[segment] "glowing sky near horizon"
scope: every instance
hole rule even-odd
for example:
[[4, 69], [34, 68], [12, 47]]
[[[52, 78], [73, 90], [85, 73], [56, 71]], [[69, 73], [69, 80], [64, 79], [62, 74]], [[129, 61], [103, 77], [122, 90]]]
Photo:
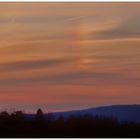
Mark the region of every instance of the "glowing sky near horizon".
[[53, 3], [47, 2], [45, 3], [0, 3], [0, 110], [11, 109], [21, 109], [27, 111], [33, 111], [39, 108], [41, 108], [46, 111], [58, 111], [79, 109], [104, 105], [121, 104], [140, 104], [140, 3], [67, 3]]

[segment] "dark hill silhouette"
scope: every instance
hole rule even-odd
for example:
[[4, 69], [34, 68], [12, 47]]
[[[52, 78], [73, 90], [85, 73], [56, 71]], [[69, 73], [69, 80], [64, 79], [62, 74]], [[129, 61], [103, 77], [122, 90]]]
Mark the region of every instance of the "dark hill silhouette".
[[[44, 114], [42, 110], [40, 109], [37, 110], [36, 114], [33, 115], [25, 114], [21, 111], [17, 111], [10, 114], [5, 111], [0, 113], [0, 137], [9, 138], [140, 138], [140, 123], [129, 122], [125, 122], [121, 123], [116, 119], [115, 118], [116, 113], [119, 113], [119, 116], [123, 116], [123, 119], [128, 117], [124, 115], [130, 115], [131, 120], [132, 120], [139, 117], [135, 117], [135, 116], [137, 112], [139, 115], [139, 110], [140, 106], [136, 105], [132, 106], [127, 105], [125, 106], [112, 106], [89, 109], [77, 111], [73, 111], [58, 113], [53, 113]], [[131, 115], [131, 113], [135, 113], [135, 114]], [[129, 112], [129, 114], [126, 113]]]
[[95, 116], [99, 116], [112, 117], [117, 119], [122, 122], [124, 121], [133, 122], [137, 122], [135, 123], [139, 122], [140, 124], [140, 105], [111, 105], [113, 106], [108, 106], [93, 108], [86, 109], [82, 110], [68, 111], [64, 112], [60, 112], [54, 113], [54, 116], [59, 117], [61, 115], [66, 118], [67, 117], [69, 117], [71, 115], [83, 115], [87, 114]]

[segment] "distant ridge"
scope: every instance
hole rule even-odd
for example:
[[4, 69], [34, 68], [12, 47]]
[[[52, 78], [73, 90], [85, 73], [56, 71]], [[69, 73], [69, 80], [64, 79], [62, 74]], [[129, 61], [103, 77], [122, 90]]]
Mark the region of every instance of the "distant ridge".
[[63, 112], [59, 112], [53, 113], [55, 117], [59, 117], [60, 115], [64, 117], [69, 117], [71, 115], [83, 115], [87, 114], [95, 116], [99, 115], [98, 116], [112, 117], [115, 118], [119, 121], [124, 122], [135, 122], [140, 123], [140, 105], [110, 105], [112, 106], [107, 106], [92, 108], [85, 109], [81, 110], [69, 111]]

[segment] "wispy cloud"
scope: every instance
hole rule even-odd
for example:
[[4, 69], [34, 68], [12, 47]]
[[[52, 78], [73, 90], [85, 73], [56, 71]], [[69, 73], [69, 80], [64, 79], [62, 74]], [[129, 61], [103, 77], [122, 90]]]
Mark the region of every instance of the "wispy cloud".
[[[140, 76], [139, 72], [140, 68], [139, 64], [140, 60], [140, 31], [139, 27], [140, 23], [140, 3], [87, 3], [82, 3], [1, 3], [0, 6], [0, 74], [0, 101], [2, 105], [4, 102], [7, 107], [9, 102], [20, 106], [18, 107], [28, 108], [28, 103], [32, 102], [31, 108], [35, 108], [40, 106], [45, 108], [45, 102], [49, 103], [49, 108], [55, 110], [72, 108], [85, 106], [89, 103], [90, 105], [119, 102], [123, 103], [133, 101], [139, 102], [139, 86]], [[131, 94], [135, 92], [135, 96]]]
[[0, 65], [0, 69], [1, 73], [3, 71], [13, 71], [24, 70], [37, 69], [50, 67], [54, 66], [63, 65], [73, 61], [75, 59], [71, 58], [59, 58], [61, 59], [57, 58], [59, 59], [55, 59], [41, 60], [28, 60], [13, 62], [1, 63]]
[[22, 76], [18, 78], [10, 78], [0, 79], [0, 84], [3, 85], [12, 85], [29, 84], [27, 83], [33, 84], [37, 83], [39, 84], [44, 83], [48, 85], [89, 85], [94, 86], [101, 84], [101, 85], [116, 84], [114, 83], [118, 84], [122, 83], [123, 84], [128, 84], [132, 82], [136, 83], [140, 80], [139, 77], [137, 77], [132, 78], [127, 76], [129, 75], [122, 73], [117, 73], [99, 72], [81, 72], [77, 71], [79, 72], [74, 72], [64, 73], [52, 75], [45, 75], [45, 74], [42, 76], [34, 76], [26, 77]]

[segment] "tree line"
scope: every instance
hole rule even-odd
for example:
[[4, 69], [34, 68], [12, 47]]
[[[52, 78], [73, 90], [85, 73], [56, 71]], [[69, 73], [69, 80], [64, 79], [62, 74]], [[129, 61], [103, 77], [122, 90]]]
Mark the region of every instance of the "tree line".
[[119, 122], [115, 119], [101, 116], [83, 115], [76, 116], [72, 115], [67, 118], [60, 116], [57, 118], [50, 113], [46, 114], [45, 116], [41, 109], [38, 109], [36, 113], [32, 119], [27, 119], [25, 114], [21, 111], [16, 111], [10, 114], [5, 111], [1, 112], [0, 115], [0, 137], [9, 138], [139, 138], [140, 136], [140, 124], [138, 123], [133, 123], [127, 122], [121, 123]]

